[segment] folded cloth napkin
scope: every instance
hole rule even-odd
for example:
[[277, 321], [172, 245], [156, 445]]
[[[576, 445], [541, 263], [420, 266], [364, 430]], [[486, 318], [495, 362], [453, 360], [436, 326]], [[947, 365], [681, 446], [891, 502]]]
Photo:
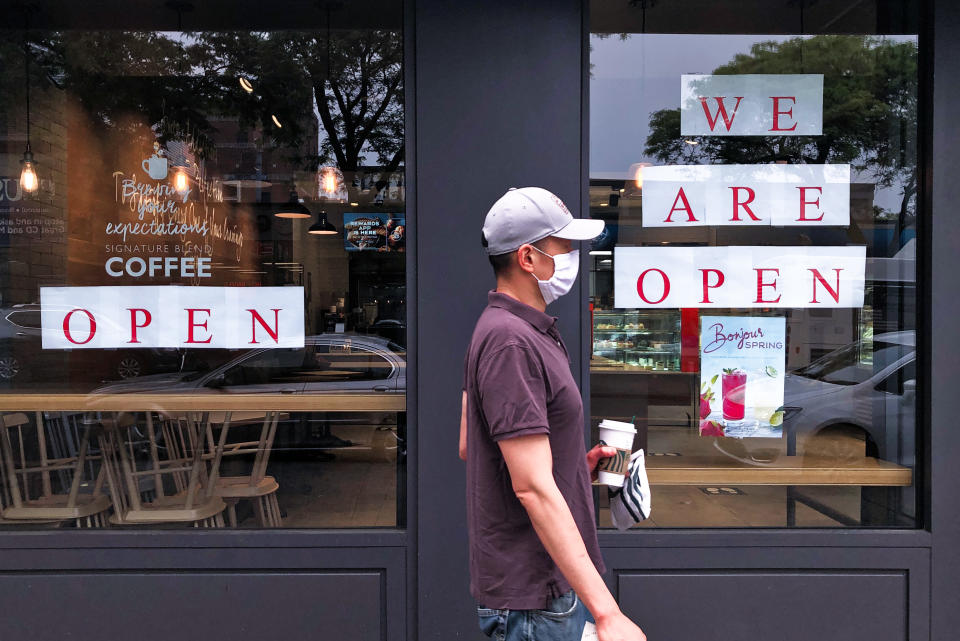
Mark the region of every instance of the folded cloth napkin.
[[624, 478], [623, 488], [609, 488], [609, 494], [611, 515], [614, 526], [619, 530], [624, 530], [641, 521], [649, 518], [651, 511], [651, 492], [645, 468], [644, 453], [642, 449], [632, 453], [629, 463], [628, 473]]

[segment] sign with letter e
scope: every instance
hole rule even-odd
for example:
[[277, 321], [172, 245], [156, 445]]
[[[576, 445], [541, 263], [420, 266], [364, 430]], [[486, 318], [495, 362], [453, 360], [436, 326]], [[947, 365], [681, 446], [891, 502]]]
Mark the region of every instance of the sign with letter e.
[[822, 135], [823, 74], [791, 74], [691, 75], [683, 74], [681, 78], [681, 134], [687, 136], [700, 135], [731, 136]]

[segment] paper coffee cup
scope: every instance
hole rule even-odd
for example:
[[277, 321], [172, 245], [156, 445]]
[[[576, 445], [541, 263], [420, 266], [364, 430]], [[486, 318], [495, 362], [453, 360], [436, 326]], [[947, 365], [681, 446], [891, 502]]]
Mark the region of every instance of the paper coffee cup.
[[634, 424], [606, 419], [599, 424], [599, 434], [600, 444], [616, 448], [617, 456], [602, 459], [599, 468], [598, 479], [599, 483], [614, 487], [622, 487], [624, 478], [627, 473], [636, 429]]

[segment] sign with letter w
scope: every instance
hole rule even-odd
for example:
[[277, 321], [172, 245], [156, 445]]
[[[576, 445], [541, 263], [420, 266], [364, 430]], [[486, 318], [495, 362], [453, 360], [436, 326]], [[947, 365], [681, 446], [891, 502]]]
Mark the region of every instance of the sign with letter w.
[[681, 75], [681, 134], [728, 136], [822, 135], [823, 74], [746, 74], [742, 75]]

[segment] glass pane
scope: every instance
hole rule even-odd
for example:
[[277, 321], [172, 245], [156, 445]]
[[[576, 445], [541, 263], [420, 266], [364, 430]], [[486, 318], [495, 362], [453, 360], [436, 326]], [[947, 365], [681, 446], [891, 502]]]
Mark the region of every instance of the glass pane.
[[322, 528], [403, 527], [405, 474], [406, 256], [402, 10], [397, 2], [360, 15], [357, 7], [307, 11], [298, 31], [189, 30], [191, 14], [171, 10], [162, 25], [182, 23], [181, 31], [1, 30], [0, 35], [0, 298], [0, 409], [5, 425], [0, 436], [0, 527], [299, 527]]
[[[653, 489], [653, 513], [641, 527], [917, 527], [917, 471], [916, 418], [916, 284], [918, 159], [918, 8], [911, 2], [709, 2], [591, 1], [590, 213], [607, 222], [607, 232], [592, 245], [590, 279], [592, 310], [591, 407], [594, 431], [602, 418], [635, 422]], [[598, 493], [601, 526], [612, 526], [607, 492]]]

